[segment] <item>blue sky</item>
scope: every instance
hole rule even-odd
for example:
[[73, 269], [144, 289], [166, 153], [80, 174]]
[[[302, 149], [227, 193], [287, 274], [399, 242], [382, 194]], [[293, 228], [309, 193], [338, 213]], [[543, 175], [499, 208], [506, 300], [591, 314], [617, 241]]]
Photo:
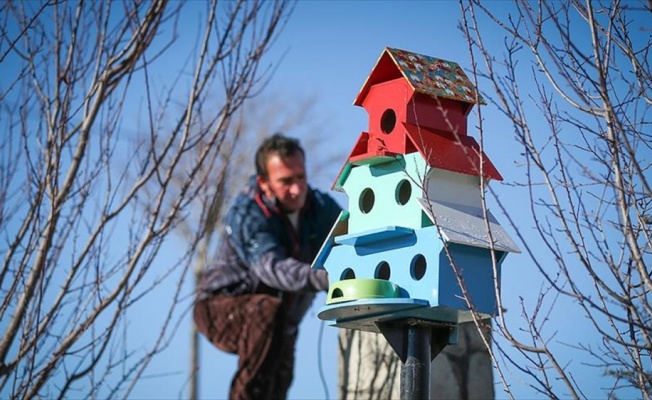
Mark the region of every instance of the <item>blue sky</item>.
[[[455, 1], [333, 1], [303, 0], [298, 2], [293, 14], [266, 61], [276, 68], [266, 90], [275, 93], [279, 102], [289, 104], [315, 95], [318, 109], [324, 124], [321, 128], [326, 136], [316, 151], [340, 155], [339, 161], [325, 168], [322, 175], [311, 177], [311, 182], [319, 189], [327, 191], [360, 133], [368, 129], [365, 109], [353, 105], [353, 101], [379, 56], [385, 47], [393, 47], [457, 62], [465, 69], [470, 68], [469, 47], [458, 27], [460, 16], [459, 4]], [[327, 326], [316, 317], [326, 298], [321, 293], [302, 325], [298, 343], [294, 382], [289, 394], [289, 399], [323, 399], [327, 395], [320, 378], [320, 367], [324, 372], [330, 398], [337, 398], [337, 329]], [[503, 176], [505, 182], [492, 182], [492, 187], [500, 198], [506, 201], [508, 211], [515, 220], [527, 221], [525, 199], [511, 183], [524, 180], [523, 170], [516, 167], [521, 151], [515, 142], [509, 126], [487, 107], [484, 143], [486, 153]], [[152, 363], [145, 379], [138, 383], [132, 393], [132, 398], [182, 398], [186, 397], [190, 318], [189, 313], [169, 348]], [[524, 255], [510, 254], [503, 265], [502, 288], [510, 318], [519, 319], [519, 298], [531, 307], [540, 289], [542, 280]], [[225, 398], [237, 361], [237, 357], [220, 352], [202, 338], [201, 353], [201, 398]], [[146, 329], [156, 314], [156, 305], [167, 304], [167, 299], [153, 299], [153, 304], [148, 303], [133, 311], [130, 345], [138, 347], [139, 341], [145, 343], [151, 334]], [[588, 324], [578, 324], [579, 315], [565, 312], [553, 315], [550, 334], [557, 330], [575, 337], [589, 335], [591, 330]], [[517, 375], [506, 375], [516, 398], [530, 398], [536, 396]], [[575, 376], [589, 391], [584, 393], [589, 397], [599, 396], [598, 386], [590, 384], [596, 377], [594, 372]], [[485, 41], [498, 51], [503, 41], [502, 32], [486, 31]], [[561, 358], [575, 368], [582, 360], [559, 345], [555, 348], [563, 352]], [[181, 29], [181, 45], [195, 41], [194, 31]], [[191, 27], [197, 15], [182, 21], [181, 26]], [[496, 209], [491, 211], [506, 226], [506, 218]], [[346, 208], [346, 197], [335, 193], [336, 199]], [[306, 133], [297, 130], [287, 133], [300, 138]], [[137, 123], [132, 127], [125, 121], [125, 128], [137, 132]], [[195, 2], [197, 13], [204, 8], [201, 2]], [[497, 398], [506, 397], [497, 385]], [[561, 299], [555, 309], [563, 309], [565, 302]], [[469, 123], [469, 134], [474, 135], [473, 123]], [[547, 262], [543, 253], [540, 261]], [[173, 63], [168, 68], [178, 68]]]

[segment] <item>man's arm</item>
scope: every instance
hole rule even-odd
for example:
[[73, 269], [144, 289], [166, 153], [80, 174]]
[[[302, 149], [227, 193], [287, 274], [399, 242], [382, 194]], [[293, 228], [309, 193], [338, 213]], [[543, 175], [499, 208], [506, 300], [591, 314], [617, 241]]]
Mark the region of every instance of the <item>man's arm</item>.
[[246, 209], [235, 207], [227, 216], [227, 233], [240, 258], [245, 262], [260, 281], [270, 287], [285, 291], [313, 291], [326, 290], [328, 286], [327, 275], [325, 271], [312, 269], [309, 264], [286, 256], [282, 243], [272, 230], [265, 217], [257, 206]]

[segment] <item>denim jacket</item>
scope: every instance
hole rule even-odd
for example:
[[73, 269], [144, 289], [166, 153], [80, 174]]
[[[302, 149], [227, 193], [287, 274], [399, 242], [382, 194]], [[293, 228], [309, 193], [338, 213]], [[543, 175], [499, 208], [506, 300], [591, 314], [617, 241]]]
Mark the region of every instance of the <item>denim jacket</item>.
[[237, 295], [255, 293], [266, 293], [282, 295], [292, 292], [296, 309], [293, 313], [298, 323], [309, 306], [316, 292], [329, 288], [325, 272], [311, 269], [310, 265], [316, 256], [341, 211], [340, 207], [331, 196], [310, 188], [307, 196], [306, 203], [299, 216], [299, 228], [297, 233], [289, 220], [273, 201], [266, 198], [259, 189], [253, 176], [247, 188], [236, 197], [234, 204], [229, 210], [225, 218], [225, 228], [222, 236], [219, 258], [203, 272], [200, 282], [198, 298], [203, 299], [215, 294]]

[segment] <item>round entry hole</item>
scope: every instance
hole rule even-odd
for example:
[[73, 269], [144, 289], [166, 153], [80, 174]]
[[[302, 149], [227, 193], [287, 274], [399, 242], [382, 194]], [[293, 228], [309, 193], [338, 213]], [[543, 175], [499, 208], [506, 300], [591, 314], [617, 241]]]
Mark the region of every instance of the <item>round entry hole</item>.
[[411, 275], [414, 280], [420, 280], [424, 277], [427, 268], [426, 261], [425, 257], [421, 254], [416, 254], [412, 260], [410, 269]]
[[352, 268], [346, 268], [343, 272], [341, 276], [341, 280], [345, 280], [354, 279], [356, 278], [355, 273]]
[[381, 119], [381, 131], [386, 134], [388, 134], [392, 132], [396, 124], [396, 114], [393, 109], [388, 109], [383, 112]]
[[381, 261], [377, 266], [375, 271], [375, 275], [376, 279], [390, 280], [390, 268], [389, 264], [385, 261]]
[[411, 183], [406, 179], [402, 179], [398, 184], [396, 190], [396, 200], [399, 205], [403, 205], [407, 204], [411, 196]]
[[367, 188], [362, 191], [359, 202], [359, 207], [363, 214], [369, 213], [372, 209], [374, 205], [375, 200], [375, 196], [373, 191], [371, 188]]

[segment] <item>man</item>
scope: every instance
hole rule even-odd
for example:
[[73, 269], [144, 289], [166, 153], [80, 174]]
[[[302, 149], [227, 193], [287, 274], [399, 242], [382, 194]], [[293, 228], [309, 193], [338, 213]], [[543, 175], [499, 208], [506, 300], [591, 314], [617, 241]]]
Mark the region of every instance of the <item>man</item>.
[[293, 377], [294, 353], [298, 326], [317, 292], [328, 288], [326, 271], [310, 269], [310, 265], [317, 254], [341, 210], [332, 197], [308, 187], [305, 166], [305, 153], [297, 140], [276, 134], [262, 142], [255, 155], [256, 176], [252, 178], [246, 190], [239, 194], [225, 218], [225, 232], [222, 240], [220, 258], [203, 273], [193, 316], [200, 332], [221, 350], [239, 355], [238, 368], [231, 384], [230, 399], [285, 399]]

